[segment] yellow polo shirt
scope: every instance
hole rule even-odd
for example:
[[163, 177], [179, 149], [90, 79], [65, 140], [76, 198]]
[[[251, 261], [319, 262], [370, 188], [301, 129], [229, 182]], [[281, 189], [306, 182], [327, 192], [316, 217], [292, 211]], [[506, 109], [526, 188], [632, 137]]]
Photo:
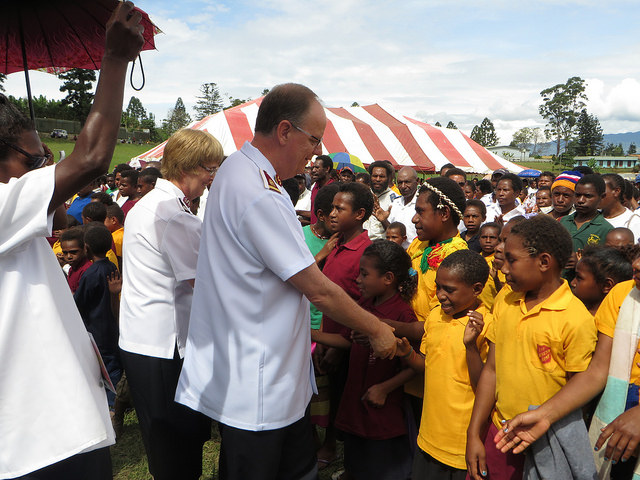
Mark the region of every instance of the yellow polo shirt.
[[[482, 292], [478, 297], [480, 301], [488, 307], [491, 312], [493, 309], [494, 305], [498, 291], [496, 287], [495, 281], [493, 277], [489, 276], [487, 281]], [[506, 283], [506, 277], [499, 269], [497, 275], [499, 280], [503, 287], [509, 286]], [[493, 268], [494, 254], [488, 257], [484, 257], [488, 264], [490, 269]]]
[[[466, 443], [466, 432], [470, 419], [475, 397], [470, 381], [466, 359], [466, 349], [463, 342], [464, 331], [468, 320], [467, 316], [457, 319], [443, 313], [439, 304], [430, 313], [425, 323], [425, 332], [421, 345], [421, 351], [425, 356], [425, 377], [424, 400], [417, 444], [425, 452], [446, 465], [459, 469], [466, 469], [465, 455]], [[485, 324], [483, 331], [478, 337], [477, 343], [484, 362], [488, 353], [488, 345], [485, 339], [485, 334], [492, 321], [491, 314], [486, 306], [482, 305], [476, 310], [482, 314]]]
[[114, 245], [115, 245], [115, 252], [118, 257], [122, 257], [122, 248], [124, 228], [123, 227], [111, 233]]
[[[597, 331], [613, 339], [619, 311], [623, 302], [636, 285], [633, 279], [616, 284], [610, 291], [604, 299], [597, 311], [595, 317], [595, 322]], [[640, 354], [636, 353], [632, 365], [630, 377], [630, 383], [640, 384], [640, 368], [637, 364], [640, 360]]]
[[573, 295], [567, 282], [563, 280], [562, 285], [549, 297], [528, 311], [524, 301], [524, 292], [511, 292], [499, 295], [494, 306], [493, 315], [494, 319], [487, 333], [487, 339], [495, 343], [496, 383], [496, 404], [492, 419], [498, 429], [503, 419], [510, 419], [519, 413], [526, 412], [530, 405], [540, 405], [557, 393], [567, 383], [566, 373], [584, 371], [590, 363], [597, 339], [596, 327], [592, 316], [579, 299]]

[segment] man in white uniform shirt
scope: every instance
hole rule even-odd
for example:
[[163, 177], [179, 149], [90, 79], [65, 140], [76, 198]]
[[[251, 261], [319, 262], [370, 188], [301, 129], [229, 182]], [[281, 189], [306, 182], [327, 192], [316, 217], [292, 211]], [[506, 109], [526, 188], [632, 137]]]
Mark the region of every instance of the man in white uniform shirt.
[[[402, 245], [406, 249], [416, 237], [416, 231], [412, 219], [415, 215], [415, 208], [417, 193], [418, 179], [416, 171], [412, 167], [405, 166], [398, 171], [397, 178], [397, 186], [402, 196], [395, 199], [392, 203], [391, 209], [386, 220], [381, 220], [385, 229], [392, 223], [399, 222], [405, 224], [407, 240]], [[385, 215], [382, 213], [381, 219]]]
[[304, 240], [303, 232], [289, 197], [279, 184], [279, 178], [291, 178], [302, 170], [313, 154], [320, 154], [320, 144], [326, 125], [324, 110], [314, 93], [303, 85], [285, 84], [274, 87], [261, 103], [256, 121], [254, 138], [226, 160], [214, 180], [204, 222], [184, 365], [176, 393], [176, 400], [219, 421], [222, 442], [219, 471], [220, 479], [316, 479], [317, 463], [308, 407], [314, 387], [310, 347], [309, 301], [336, 320], [369, 336], [375, 354], [384, 357], [394, 354], [396, 341], [391, 328], [361, 308], [339, 287], [325, 277], [318, 268]]
[[11, 105], [7, 98], [0, 94], [0, 305], [0, 478], [26, 478], [36, 480], [99, 480], [112, 478], [109, 446], [115, 441], [98, 362], [87, 332], [56, 258], [45, 238], [51, 235], [54, 212], [77, 191], [107, 171], [112, 157], [120, 124], [125, 77], [129, 61], [135, 59], [143, 44], [139, 13], [132, 13], [133, 4], [127, 1], [116, 8], [106, 32], [106, 47], [93, 106], [71, 154], [55, 166], [40, 167], [53, 159], [45, 151], [34, 125]]
[[203, 443], [210, 437], [210, 423], [208, 418], [175, 402], [174, 397], [185, 348], [202, 221], [190, 211], [190, 201], [201, 196], [222, 159], [223, 151], [219, 142], [209, 133], [197, 130], [183, 129], [175, 133], [166, 144], [161, 170], [163, 177], [157, 180], [155, 188], [138, 201], [126, 217], [123, 241], [123, 281], [120, 314], [120, 339], [121, 357], [138, 417], [149, 465], [149, 470], [155, 480], [172, 479], [197, 480], [201, 475]]
[[371, 188], [375, 196], [377, 202], [374, 206], [373, 214], [369, 218], [362, 226], [368, 231], [369, 238], [372, 240], [384, 238], [386, 228], [383, 224], [381, 219], [386, 219], [393, 200], [395, 199], [396, 195], [389, 186], [393, 180], [395, 171], [392, 165], [389, 161], [375, 161], [370, 164], [368, 171], [371, 177]]

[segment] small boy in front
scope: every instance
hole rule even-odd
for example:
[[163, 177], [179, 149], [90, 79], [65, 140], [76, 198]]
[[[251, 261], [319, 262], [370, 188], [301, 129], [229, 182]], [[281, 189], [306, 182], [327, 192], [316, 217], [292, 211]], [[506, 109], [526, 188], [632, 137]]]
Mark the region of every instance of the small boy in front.
[[70, 267], [67, 276], [67, 280], [72, 293], [75, 293], [79, 285], [82, 276], [91, 265], [91, 261], [87, 257], [85, 252], [84, 237], [84, 232], [82, 227], [73, 227], [63, 232], [60, 238], [60, 244], [65, 261]]
[[537, 216], [514, 225], [504, 247], [505, 260], [502, 270], [511, 289], [502, 291], [496, 300], [493, 312], [493, 323], [487, 334], [489, 353], [478, 384], [473, 411], [467, 433], [466, 459], [469, 476], [476, 480], [484, 479], [488, 475], [493, 480], [523, 478], [524, 456], [502, 452], [495, 447], [494, 438], [504, 422], [534, 406], [539, 406], [561, 390], [573, 373], [584, 371], [589, 365], [596, 343], [596, 329], [591, 315], [579, 299], [573, 295], [567, 282], [559, 276], [572, 251], [572, 239], [565, 228], [549, 216]]
[[480, 228], [479, 235], [480, 253], [490, 266], [495, 256], [495, 252], [496, 248], [500, 242], [499, 238], [501, 231], [501, 226], [493, 221], [485, 224]]
[[486, 218], [487, 211], [484, 203], [480, 200], [471, 199], [473, 200], [467, 200], [465, 209], [463, 215], [463, 221], [466, 230], [461, 232], [461, 236], [467, 243], [469, 249], [479, 254], [481, 250], [480, 241], [480, 229]]
[[443, 260], [436, 274], [436, 294], [440, 304], [431, 311], [425, 322], [424, 333], [419, 353], [413, 351], [405, 337], [396, 353], [412, 368], [424, 376], [424, 399], [418, 438], [418, 450], [414, 458], [412, 478], [423, 480], [464, 480], [466, 476], [465, 450], [466, 440], [465, 429], [468, 424], [473, 406], [474, 392], [488, 352], [488, 346], [484, 336], [492, 320], [488, 308], [479, 301], [478, 296], [482, 291], [489, 274], [489, 267], [480, 255], [469, 250], [460, 250], [452, 253]]
[[391, 241], [401, 246], [406, 249], [409, 245], [407, 241], [406, 227], [403, 223], [399, 222], [394, 222], [390, 224], [385, 233], [386, 240]]

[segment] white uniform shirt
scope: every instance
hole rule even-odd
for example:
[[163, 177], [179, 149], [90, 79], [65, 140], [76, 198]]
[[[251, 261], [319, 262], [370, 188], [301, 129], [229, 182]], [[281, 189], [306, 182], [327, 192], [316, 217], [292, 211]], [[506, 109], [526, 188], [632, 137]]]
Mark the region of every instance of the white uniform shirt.
[[289, 196], [275, 184], [276, 173], [272, 165], [255, 147], [246, 142], [240, 151], [233, 154], [222, 164], [214, 181], [205, 218], [185, 358], [176, 393], [176, 401], [232, 427], [253, 431], [277, 429], [290, 425], [303, 417], [314, 388], [310, 348], [309, 301], [286, 280], [315, 262], [305, 242], [302, 229]]
[[604, 218], [615, 228], [624, 227], [629, 229], [633, 232], [634, 238], [634, 242], [637, 243], [640, 236], [640, 216], [629, 209], [625, 207], [625, 211], [617, 216], [612, 218]]
[[[385, 229], [381, 222], [377, 219], [373, 213], [363, 224], [363, 228], [367, 230], [369, 237], [372, 241], [378, 239], [385, 239]], [[380, 207], [384, 210], [388, 209], [396, 195], [389, 187], [383, 192], [377, 196]]]
[[204, 213], [206, 208], [206, 204], [208, 199], [209, 193], [209, 189], [205, 188], [202, 195], [200, 197], [199, 207], [197, 212], [197, 216], [202, 222], [204, 219]]
[[47, 212], [54, 189], [54, 167], [46, 167], [0, 184], [0, 467], [0, 479], [21, 476], [74, 455], [113, 444], [114, 440], [104, 388], [97, 359], [63, 273], [45, 237], [51, 234], [53, 215]]
[[119, 346], [128, 352], [172, 360], [177, 345], [179, 355], [183, 358], [189, 319], [193, 290], [188, 281], [194, 279], [202, 225], [202, 221], [191, 213], [183, 201], [184, 194], [176, 185], [164, 179], [158, 179], [155, 188], [138, 201], [128, 214], [125, 223], [123, 242], [123, 282], [120, 311], [120, 333]]
[[415, 207], [418, 194], [417, 190], [413, 197], [409, 203], [405, 205], [404, 197], [401, 196], [393, 200], [390, 214], [388, 218], [388, 223], [399, 222], [405, 224], [407, 239], [403, 247], [406, 249], [417, 236], [414, 223], [413, 225], [412, 218], [416, 215]]

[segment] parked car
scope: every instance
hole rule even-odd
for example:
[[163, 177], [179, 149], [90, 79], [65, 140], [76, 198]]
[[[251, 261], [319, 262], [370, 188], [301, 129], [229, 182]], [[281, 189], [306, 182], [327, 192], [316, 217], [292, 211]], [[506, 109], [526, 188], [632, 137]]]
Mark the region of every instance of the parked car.
[[66, 130], [62, 129], [55, 129], [51, 132], [50, 137], [53, 138], [58, 138], [67, 139], [68, 137], [68, 133]]

